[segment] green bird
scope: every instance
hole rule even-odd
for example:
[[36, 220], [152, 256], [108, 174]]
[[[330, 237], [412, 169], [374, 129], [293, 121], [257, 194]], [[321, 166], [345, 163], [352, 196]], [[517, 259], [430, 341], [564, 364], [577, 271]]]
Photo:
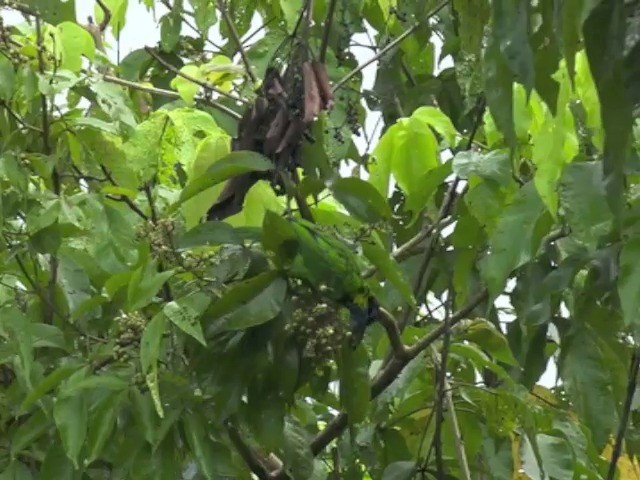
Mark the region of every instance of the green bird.
[[329, 298], [348, 309], [350, 314], [351, 344], [354, 348], [360, 343], [367, 327], [377, 319], [379, 305], [377, 301], [370, 291], [362, 275], [364, 264], [360, 258], [345, 241], [324, 231], [315, 224], [304, 220], [291, 217], [285, 220], [280, 217], [279, 224], [283, 227], [282, 220], [290, 225], [290, 231], [287, 254], [293, 257], [288, 269], [290, 275], [306, 280], [314, 289], [324, 288]]

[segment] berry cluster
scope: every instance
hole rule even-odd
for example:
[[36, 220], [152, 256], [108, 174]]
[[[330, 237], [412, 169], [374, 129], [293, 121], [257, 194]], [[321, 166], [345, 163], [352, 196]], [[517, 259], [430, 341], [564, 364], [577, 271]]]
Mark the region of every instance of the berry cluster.
[[295, 292], [291, 299], [294, 309], [285, 329], [290, 333], [303, 345], [303, 356], [315, 363], [318, 368], [332, 360], [340, 347], [350, 335], [348, 327], [348, 311], [326, 297], [326, 287], [321, 289], [320, 293], [305, 288], [298, 283], [294, 287]]
[[119, 316], [115, 318], [115, 330], [116, 338], [113, 352], [113, 356], [116, 361], [127, 361], [130, 357], [131, 349], [139, 345], [140, 339], [147, 322], [145, 317], [140, 312], [133, 312], [131, 313], [123, 313]]
[[139, 241], [145, 240], [149, 241], [151, 252], [153, 256], [164, 263], [170, 264], [174, 264], [178, 263], [176, 257], [178, 255], [173, 246], [172, 236], [176, 226], [173, 220], [169, 219], [159, 219], [156, 223], [149, 221], [140, 225], [136, 229], [136, 239]]

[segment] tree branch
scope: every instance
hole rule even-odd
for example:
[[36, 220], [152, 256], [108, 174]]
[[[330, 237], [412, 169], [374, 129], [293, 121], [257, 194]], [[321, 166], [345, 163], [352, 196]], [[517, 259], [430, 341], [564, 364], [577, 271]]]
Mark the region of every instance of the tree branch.
[[383, 48], [375, 55], [362, 64], [357, 67], [335, 84], [332, 90], [334, 92], [343, 87], [350, 79], [372, 63], [378, 60], [391, 50], [400, 44], [405, 39], [411, 35], [431, 17], [435, 15], [450, 2], [449, 0], [445, 0], [427, 13], [424, 20], [413, 25]]
[[104, 17], [102, 21], [100, 22], [99, 26], [100, 32], [104, 32], [106, 29], [111, 19], [112, 15], [110, 10], [104, 2], [103, 0], [96, 0], [96, 2], [99, 6], [103, 12]]
[[[44, 94], [40, 94], [40, 102], [42, 121], [41, 134], [43, 146], [43, 153], [48, 157], [52, 155], [52, 150], [50, 140], [50, 122], [47, 98]], [[51, 252], [49, 260], [49, 274], [48, 295], [50, 304], [55, 306], [56, 289], [58, 277], [58, 258]], [[35, 16], [38, 69], [40, 74], [44, 76], [44, 52], [45, 48], [42, 33], [42, 27], [40, 18]], [[54, 164], [51, 175], [52, 188], [55, 195], [59, 196], [61, 192], [61, 182], [56, 165]], [[44, 323], [51, 324], [53, 321], [54, 311], [51, 309], [46, 311], [43, 319]]]
[[617, 463], [621, 454], [624, 437], [628, 423], [633, 399], [637, 386], [637, 382], [638, 372], [640, 368], [640, 352], [636, 349], [631, 358], [629, 372], [629, 376], [626, 395], [614, 446], [613, 448], [606, 480], [613, 480], [615, 477]]
[[402, 359], [406, 358], [408, 352], [406, 346], [404, 345], [400, 336], [400, 331], [394, 317], [385, 309], [381, 307], [380, 310], [380, 315], [378, 316], [378, 320], [385, 329], [391, 345], [395, 357]]
[[[406, 365], [439, 338], [449, 329], [461, 321], [483, 301], [488, 298], [488, 289], [483, 289], [475, 295], [467, 305], [452, 315], [450, 319], [449, 325], [440, 325], [423, 337], [411, 347], [407, 348], [407, 356], [402, 360], [394, 356], [372, 381], [370, 397], [374, 399], [384, 391], [397, 377]], [[340, 435], [348, 425], [347, 413], [341, 412], [329, 422], [325, 428], [312, 441], [310, 447], [313, 455], [318, 455], [329, 443]]]
[[255, 85], [257, 82], [257, 78], [254, 74], [240, 38], [233, 20], [230, 16], [224, 4], [223, 0], [217, 0], [217, 6], [221, 13], [226, 23], [230, 33], [237, 46], [239, 52], [247, 73], [251, 81]]
[[[102, 79], [107, 82], [116, 84], [133, 89], [160, 96], [176, 99], [181, 99], [181, 96], [177, 92], [173, 91], [145, 85], [139, 83], [133, 82], [110, 75], [104, 75]], [[237, 120], [241, 120], [241, 115], [228, 107], [213, 100], [206, 100], [206, 103]]]
[[237, 427], [229, 420], [225, 421], [225, 425], [229, 438], [247, 466], [260, 480], [271, 480], [279, 477], [282, 468], [275, 469], [272, 471], [268, 469], [260, 455], [251, 448], [243, 439]]
[[179, 69], [162, 58], [153, 48], [146, 46], [144, 50], [164, 67], [176, 75], [181, 77], [198, 85], [204, 89], [211, 91], [234, 101], [249, 105], [248, 101], [242, 98], [234, 96], [219, 89], [210, 83], [196, 78], [179, 70]]

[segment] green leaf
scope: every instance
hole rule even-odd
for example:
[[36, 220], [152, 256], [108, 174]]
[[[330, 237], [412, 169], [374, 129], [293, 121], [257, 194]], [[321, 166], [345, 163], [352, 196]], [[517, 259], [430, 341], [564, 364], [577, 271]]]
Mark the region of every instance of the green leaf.
[[16, 80], [16, 74], [13, 65], [10, 60], [3, 56], [0, 59], [0, 99], [8, 101], [13, 96]]
[[565, 439], [544, 434], [537, 434], [536, 441], [542, 462], [542, 466], [545, 474], [554, 479], [565, 479], [570, 480], [574, 478], [574, 454]]
[[512, 353], [506, 338], [495, 326], [486, 320], [482, 319], [475, 319], [465, 330], [464, 338], [476, 344], [498, 361], [514, 366], [519, 364]]
[[117, 394], [106, 395], [99, 399], [92, 411], [89, 421], [86, 445], [87, 451], [87, 457], [86, 462], [90, 463], [99, 457], [110, 438], [115, 426], [117, 417], [120, 407], [120, 402], [123, 397], [122, 393], [115, 393]]
[[247, 303], [261, 292], [265, 290], [279, 275], [277, 271], [268, 271], [246, 280], [234, 284], [227, 289], [221, 297], [214, 302], [207, 312], [207, 318], [219, 318], [231, 312], [242, 305]]
[[103, 111], [113, 119], [121, 122], [131, 127], [137, 127], [137, 122], [131, 106], [131, 102], [124, 88], [114, 84], [103, 81], [94, 83], [93, 87], [95, 91], [98, 105], [103, 109]]
[[617, 423], [616, 404], [612, 389], [612, 379], [607, 367], [611, 363], [603, 348], [602, 342], [591, 328], [583, 323], [581, 317], [581, 322], [575, 325], [572, 334], [562, 339], [562, 346], [559, 359], [559, 373], [576, 413], [591, 431], [595, 446], [598, 450], [604, 447]]
[[388, 251], [376, 243], [374, 240], [362, 243], [362, 247], [363, 253], [372, 264], [383, 274], [385, 279], [400, 293], [405, 301], [411, 308], [415, 308], [416, 302], [413, 293], [412, 287], [396, 261], [391, 256]]
[[66, 455], [61, 442], [57, 438], [56, 441], [51, 441], [40, 470], [40, 478], [54, 480], [66, 480], [74, 477], [74, 466], [73, 464]]
[[72, 396], [60, 397], [55, 401], [53, 412], [53, 416], [60, 435], [61, 440], [67, 456], [73, 463], [76, 468], [79, 468], [78, 457], [86, 439], [88, 416], [88, 411], [84, 395], [78, 394]]
[[424, 186], [424, 179], [428, 172], [438, 167], [439, 163], [437, 156], [437, 143], [434, 135], [428, 124], [416, 117], [401, 119], [387, 130], [378, 143], [372, 155], [372, 163], [370, 167], [370, 182], [385, 199], [388, 194], [390, 177], [392, 173], [398, 184], [408, 196], [406, 208], [411, 211], [420, 210], [425, 206], [421, 203]]
[[298, 254], [298, 242], [296, 234], [292, 224], [280, 215], [270, 210], [265, 213], [263, 221], [262, 232], [262, 246], [267, 250], [275, 253], [275, 262], [277, 266], [281, 268], [289, 263]]
[[529, 0], [493, 0], [492, 5], [493, 29], [493, 38], [498, 42], [500, 50], [504, 56], [504, 60], [519, 82], [523, 84], [529, 93], [534, 87], [535, 81], [535, 72], [533, 55], [528, 36], [530, 22], [528, 13], [529, 5]]
[[482, 451], [486, 459], [488, 468], [495, 480], [512, 480], [513, 476], [513, 461], [512, 442], [510, 437], [502, 438], [496, 438], [491, 436], [487, 430], [484, 436], [482, 447]]
[[245, 240], [239, 234], [236, 228], [224, 222], [212, 221], [214, 222], [206, 222], [198, 225], [187, 232], [178, 240], [178, 249], [188, 249], [196, 247], [228, 244], [243, 245]]
[[0, 480], [32, 480], [33, 477], [28, 467], [22, 462], [17, 460], [13, 460], [5, 470], [0, 473]]
[[206, 347], [206, 343], [199, 320], [211, 301], [207, 295], [200, 293], [196, 293], [168, 303], [163, 307], [163, 313], [168, 319], [184, 332]]
[[528, 435], [522, 435], [519, 446], [522, 469], [525, 474], [530, 478], [543, 480], [545, 477], [540, 465], [539, 462], [538, 456], [530, 440]]
[[421, 107], [414, 111], [412, 117], [417, 118], [426, 123], [431, 127], [445, 139], [449, 147], [454, 147], [457, 134], [457, 131], [449, 117], [440, 110], [434, 107], [426, 106], [425, 107]]
[[41, 436], [50, 429], [52, 425], [43, 410], [38, 409], [33, 414], [28, 416], [27, 420], [19, 426], [12, 436], [11, 441], [11, 448], [10, 452], [13, 459], [18, 454], [28, 447]]
[[85, 378], [80, 379], [76, 381], [69, 381], [60, 391], [59, 398], [72, 396], [80, 394], [85, 390], [97, 390], [102, 389], [112, 391], [120, 391], [125, 390], [128, 386], [128, 381], [123, 378], [114, 375], [104, 373], [106, 374], [95, 375], [91, 375]]
[[204, 173], [190, 181], [182, 191], [178, 202], [182, 203], [207, 189], [220, 183], [232, 177], [242, 174], [257, 171], [267, 171], [273, 168], [273, 166], [269, 159], [258, 153], [247, 151], [235, 151], [230, 153], [210, 166]]
[[[184, 76], [177, 75], [171, 82], [171, 86], [176, 89], [183, 101], [189, 106], [193, 106], [195, 102], [195, 97], [201, 88], [199, 84], [184, 77]], [[180, 73], [204, 82], [205, 78], [201, 73], [200, 68], [196, 65], [185, 65], [180, 69]]]
[[384, 470], [382, 474], [382, 480], [409, 480], [413, 479], [416, 473], [418, 466], [415, 461], [399, 461], [391, 464], [387, 466]]
[[355, 350], [344, 344], [341, 349], [338, 365], [339, 375], [339, 388], [340, 402], [348, 415], [349, 423], [354, 425], [365, 420], [368, 414], [370, 394], [369, 367], [369, 360], [367, 352], [361, 343]]
[[165, 52], [169, 52], [173, 51], [179, 41], [182, 24], [182, 18], [180, 9], [176, 9], [162, 17], [161, 24], [160, 43], [162, 48]]
[[619, 263], [620, 265], [620, 271], [618, 277], [618, 291], [623, 317], [627, 326], [637, 325], [640, 324], [640, 295], [638, 295], [638, 285], [640, 285], [640, 239], [631, 238], [627, 240], [622, 246]]
[[216, 476], [217, 468], [215, 454], [213, 450], [213, 445], [204, 427], [209, 424], [204, 418], [194, 413], [187, 413], [183, 420], [183, 425], [188, 445], [199, 466], [201, 473], [209, 480], [213, 480]]
[[593, 251], [597, 248], [600, 239], [610, 231], [612, 224], [611, 210], [607, 204], [604, 180], [600, 162], [575, 162], [566, 166], [565, 171], [560, 181], [559, 188], [559, 193], [562, 209], [568, 224], [571, 229], [572, 238], [583, 243]]
[[[166, 271], [155, 274], [151, 273], [149, 269], [146, 269], [146, 274], [138, 284], [136, 285], [134, 281], [129, 284], [128, 297], [129, 308], [133, 311], [141, 308], [149, 304], [157, 294], [167, 280], [174, 275], [175, 271], [171, 270]], [[140, 267], [139, 272], [142, 276], [143, 268], [145, 267]]]
[[282, 278], [277, 278], [248, 302], [233, 311], [218, 321], [221, 329], [228, 330], [241, 330], [265, 323], [276, 317], [280, 312], [282, 308], [287, 290], [287, 282]]
[[369, 183], [359, 178], [351, 177], [337, 179], [331, 187], [332, 194], [353, 216], [362, 221], [368, 223], [375, 223], [382, 220], [388, 220], [391, 216], [391, 211], [389, 206], [385, 200], [375, 188]]
[[310, 440], [308, 435], [304, 428], [292, 419], [288, 418], [285, 424], [285, 428], [284, 457], [287, 468], [291, 473], [292, 478], [312, 478], [314, 467], [313, 457], [309, 448]]
[[544, 206], [534, 187], [533, 183], [531, 182], [519, 189], [512, 203], [506, 206], [490, 239], [490, 253], [482, 260], [481, 267], [482, 273], [487, 282], [492, 295], [498, 295], [502, 290], [506, 280], [513, 270], [527, 262], [537, 250], [532, 244], [532, 239], [537, 220], [544, 211]]
[[93, 61], [95, 56], [95, 44], [91, 35], [86, 29], [74, 22], [67, 21], [58, 25], [57, 30], [60, 40], [60, 45], [62, 57], [60, 68], [69, 70], [75, 72], [79, 72], [82, 67], [82, 56], [86, 56], [89, 60]]
[[509, 152], [505, 150], [494, 150], [487, 153], [483, 154], [474, 150], [460, 151], [455, 155], [452, 161], [452, 169], [455, 174], [462, 178], [467, 179], [477, 176], [483, 179], [492, 180], [501, 185], [507, 185], [513, 181], [512, 172], [512, 167]]
[[624, 169], [631, 138], [633, 120], [631, 104], [628, 100], [624, 80], [624, 62], [626, 17], [624, 1], [616, 1], [598, 2], [584, 23], [583, 28], [585, 46], [590, 68], [598, 93], [601, 108], [602, 124], [605, 134], [603, 172], [607, 201], [617, 223], [621, 214], [624, 202]]
[[50, 373], [37, 385], [31, 390], [20, 406], [20, 411], [25, 412], [45, 395], [59, 385], [60, 383], [82, 367], [82, 364], [74, 362], [68, 362], [55, 369]]
[[513, 112], [513, 75], [510, 71], [505, 58], [500, 49], [497, 38], [491, 37], [485, 50], [484, 60], [485, 78], [485, 91], [487, 104], [497, 127], [502, 132], [508, 145], [512, 147], [516, 145], [517, 139], [514, 125]]
[[75, 2], [69, 1], [64, 2], [60, 1], [54, 2], [50, 0], [24, 0], [22, 3], [36, 9], [43, 20], [53, 25], [57, 25], [64, 21], [76, 22], [76, 17]]
[[496, 373], [499, 378], [509, 384], [513, 384], [513, 381], [509, 375], [504, 369], [491, 359], [481, 350], [476, 345], [463, 343], [453, 343], [450, 347], [450, 351], [451, 355], [464, 359], [472, 363], [477, 370], [481, 371], [484, 369], [488, 369]]
[[156, 365], [160, 354], [160, 350], [164, 333], [166, 328], [166, 316], [163, 314], [156, 314], [153, 318], [145, 327], [140, 342], [140, 362], [143, 374], [148, 374], [152, 367]]

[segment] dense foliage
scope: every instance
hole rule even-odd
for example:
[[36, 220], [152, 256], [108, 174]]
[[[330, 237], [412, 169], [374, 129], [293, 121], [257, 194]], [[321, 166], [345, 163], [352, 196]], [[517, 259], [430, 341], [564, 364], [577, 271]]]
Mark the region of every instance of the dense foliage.
[[[150, 10], [157, 9], [162, 41], [111, 60], [122, 28], [135, 28], [127, 0], [97, 0], [94, 19], [78, 19], [72, 0], [2, 1], [3, 11], [22, 14], [20, 23], [0, 22], [0, 479], [6, 479], [317, 479], [601, 479], [632, 478], [640, 448], [640, 409], [636, 392], [640, 338], [640, 125], [635, 122], [640, 99], [639, 2], [618, 0], [139, 0]], [[350, 48], [368, 35], [375, 66], [375, 86], [363, 89], [363, 71]], [[378, 112], [379, 142], [365, 121]], [[438, 69], [443, 57], [453, 60], [453, 67]]]

